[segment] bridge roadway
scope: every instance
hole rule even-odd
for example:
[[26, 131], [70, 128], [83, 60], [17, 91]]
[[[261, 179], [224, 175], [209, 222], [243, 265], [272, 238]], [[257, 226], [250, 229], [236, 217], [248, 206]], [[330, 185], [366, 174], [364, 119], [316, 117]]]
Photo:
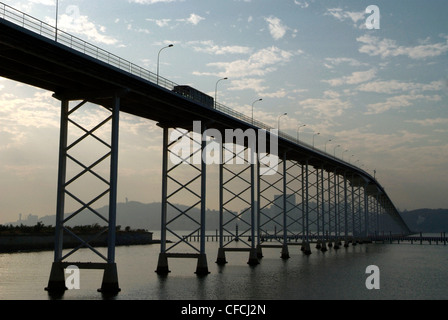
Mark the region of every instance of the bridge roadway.
[[[61, 101], [61, 140], [58, 185], [58, 208], [56, 225], [55, 258], [50, 276], [49, 287], [52, 291], [64, 290], [63, 259], [72, 253], [62, 257], [62, 246], [60, 242], [64, 222], [72, 217], [64, 218], [64, 198], [67, 192], [65, 188], [72, 181], [65, 182], [65, 158], [68, 157], [64, 131], [67, 127], [69, 101], [81, 100], [104, 106], [112, 111], [111, 174], [109, 185], [110, 200], [109, 225], [109, 244], [114, 244], [117, 176], [118, 128], [119, 111], [154, 121], [164, 128], [164, 137], [167, 128], [183, 128], [191, 131], [194, 121], [200, 121], [208, 128], [218, 129], [222, 132], [226, 129], [271, 129], [259, 121], [251, 119], [220, 104], [215, 104], [214, 108], [201, 105], [172, 91], [176, 84], [164, 78], [157, 78], [154, 74], [123, 59], [75, 37], [54, 28], [47, 24], [4, 4], [0, 3], [0, 76], [52, 92], [54, 97]], [[352, 186], [363, 187], [366, 196], [373, 196], [383, 206], [385, 211], [402, 227], [405, 232], [409, 230], [382, 186], [367, 172], [353, 165], [296, 140], [281, 131], [278, 135], [278, 153], [286, 160], [294, 161], [303, 166], [313, 166], [331, 173], [343, 174]], [[95, 265], [105, 269], [102, 291], [119, 292], [113, 245], [109, 245], [107, 258], [98, 253], [108, 263]], [[267, 146], [274, 133], [267, 131]], [[92, 210], [89, 205], [80, 201], [83, 206]], [[205, 209], [205, 200], [201, 201], [201, 207]], [[83, 244], [96, 252], [87, 242]], [[91, 167], [85, 167], [85, 172], [91, 171]]]

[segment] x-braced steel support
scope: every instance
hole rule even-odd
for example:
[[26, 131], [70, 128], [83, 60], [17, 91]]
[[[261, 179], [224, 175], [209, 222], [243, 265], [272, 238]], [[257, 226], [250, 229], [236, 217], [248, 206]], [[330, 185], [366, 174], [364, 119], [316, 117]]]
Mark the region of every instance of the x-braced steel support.
[[286, 186], [286, 220], [287, 218], [286, 229], [288, 233], [288, 245], [300, 245], [304, 242], [298, 242], [301, 237], [303, 240], [304, 230], [303, 203], [302, 199], [303, 195], [303, 174], [302, 170], [303, 166], [298, 162], [290, 160], [286, 162], [286, 173], [285, 178]]
[[[289, 259], [288, 244], [287, 217], [287, 188], [286, 175], [287, 169], [286, 152], [284, 152], [282, 158], [281, 164], [282, 170], [271, 175], [261, 175], [258, 172], [258, 204], [259, 208], [257, 224], [257, 231], [260, 242], [260, 248], [276, 248], [280, 247], [282, 249], [281, 256], [282, 259]], [[280, 245], [262, 244], [261, 242], [273, 241], [280, 242]], [[262, 162], [261, 158], [258, 162]], [[257, 169], [260, 170], [260, 165]]]
[[[68, 265], [76, 265], [80, 268], [94, 269], [104, 269], [103, 281], [99, 291], [105, 294], [117, 294], [120, 290], [118, 283], [117, 267], [115, 261], [116, 215], [117, 185], [118, 152], [120, 97], [116, 94], [112, 94], [110, 106], [104, 107], [109, 115], [90, 130], [86, 129], [80, 120], [76, 120], [75, 113], [79, 113], [87, 101], [85, 100], [70, 109], [70, 100], [61, 98], [61, 115], [60, 136], [56, 216], [54, 257], [48, 285], [45, 289], [51, 294], [61, 294], [66, 290], [64, 270]], [[107, 225], [96, 234], [87, 236], [77, 233], [67, 225], [76, 217], [91, 212]], [[104, 155], [100, 155], [93, 163], [87, 165], [75, 155], [74, 148], [85, 142], [88, 137], [92, 138], [98, 144], [105, 146], [108, 150]], [[80, 189], [71, 188], [75, 183], [88, 174], [106, 187], [97, 196], [87, 201], [75, 193]], [[103, 263], [93, 263], [67, 262], [66, 259], [82, 248], [89, 248]], [[109, 193], [109, 215], [105, 217], [92, 207], [95, 204]], [[107, 254], [102, 253], [90, 243], [104, 236], [107, 236]], [[104, 177], [94, 170], [107, 159], [110, 159], [109, 177]], [[68, 180], [67, 170], [68, 159], [83, 169]], [[84, 133], [70, 144], [68, 144], [69, 132], [69, 124], [80, 130]], [[106, 141], [96, 132], [107, 124], [111, 125], [110, 143]], [[70, 238], [76, 240], [79, 244], [66, 253], [62, 253], [64, 249], [64, 241]], [[71, 213], [67, 213], [66, 203], [67, 197], [79, 205], [79, 209]], [[87, 189], [86, 185], [82, 185], [81, 189]]]
[[[248, 264], [252, 266], [259, 264], [256, 245], [255, 222], [255, 191], [256, 187], [255, 180], [256, 157], [255, 152], [255, 145], [249, 146], [242, 146], [231, 143], [223, 143], [221, 150], [221, 161], [219, 165], [219, 211], [220, 215], [219, 220], [219, 247], [216, 263], [222, 265], [227, 263], [225, 252], [240, 251], [249, 251], [249, 256]], [[229, 245], [237, 242], [241, 245], [237, 247]], [[229, 240], [225, 243], [225, 238]]]
[[[202, 139], [206, 127], [201, 128], [202, 132], [192, 132], [181, 129], [174, 128], [170, 139], [169, 134], [169, 127], [159, 124], [163, 129], [163, 152], [162, 175], [162, 201], [161, 224], [161, 248], [156, 272], [160, 275], [165, 275], [170, 272], [168, 266], [168, 258], [197, 258], [196, 275], [205, 275], [209, 273], [205, 249], [205, 236], [206, 164], [202, 157], [203, 151], [206, 146], [206, 139]], [[193, 231], [188, 235], [181, 235], [176, 231], [176, 226], [192, 225]], [[199, 234], [199, 248], [188, 241], [189, 237], [194, 234]], [[192, 200], [188, 205], [179, 205], [186, 199]], [[184, 144], [184, 148], [180, 148], [183, 153], [179, 153], [179, 144]], [[173, 239], [167, 240], [168, 235], [173, 235]], [[169, 247], [167, 247], [168, 241], [172, 241]], [[177, 248], [180, 252], [172, 252]]]

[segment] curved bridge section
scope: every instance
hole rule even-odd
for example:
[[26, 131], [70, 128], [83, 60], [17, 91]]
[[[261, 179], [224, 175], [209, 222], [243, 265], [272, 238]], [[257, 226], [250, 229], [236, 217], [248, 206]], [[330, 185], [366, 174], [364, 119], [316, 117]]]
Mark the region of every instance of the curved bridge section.
[[[330, 155], [216, 102], [196, 89], [176, 84], [82, 40], [59, 30], [26, 14], [0, 3], [0, 76], [53, 92], [53, 97], [61, 101], [61, 117], [55, 248], [54, 260], [47, 289], [52, 293], [64, 292], [64, 268], [71, 264], [66, 260], [79, 249], [87, 247], [93, 251], [101, 262], [89, 263], [71, 263], [87, 269], [105, 269], [100, 292], [119, 292], [117, 267], [115, 263], [115, 235], [119, 118], [120, 112], [156, 121], [163, 131], [162, 206], [161, 247], [157, 272], [163, 274], [169, 273], [168, 258], [194, 258], [198, 260], [196, 274], [208, 274], [205, 246], [206, 227], [207, 157], [210, 147], [219, 154], [216, 162], [220, 167], [219, 190], [219, 250], [216, 263], [226, 263], [226, 253], [234, 251], [248, 251], [250, 265], [259, 264], [264, 248], [279, 248], [283, 259], [289, 258], [289, 247], [298, 243], [305, 254], [311, 253], [310, 242], [316, 242], [318, 248], [324, 251], [331, 246], [338, 247], [342, 240], [355, 244], [381, 232], [381, 218], [387, 216], [393, 219], [405, 235], [410, 232], [384, 188], [368, 173], [352, 164]], [[101, 234], [107, 233], [109, 241], [107, 253], [102, 253], [88, 243], [93, 239], [82, 239], [73, 234], [81, 242], [78, 247], [68, 252], [63, 249], [63, 232], [71, 232], [64, 226], [67, 222], [86, 211], [99, 217], [107, 226]], [[106, 152], [91, 163], [84, 163], [73, 154], [72, 150], [80, 146], [87, 138], [92, 139], [104, 148]], [[71, 192], [70, 186], [85, 175], [94, 176], [103, 187], [87, 200]], [[106, 113], [104, 119], [92, 128], [86, 128], [75, 115], [84, 108], [86, 101], [98, 106]], [[193, 221], [196, 227], [189, 236], [177, 234], [172, 226], [182, 219]], [[94, 209], [95, 202], [109, 196], [109, 215], [104, 217]], [[76, 163], [83, 170], [69, 178], [67, 171], [67, 161]], [[79, 210], [67, 214], [65, 207], [67, 198], [78, 204]], [[70, 143], [68, 138], [69, 126], [79, 129], [79, 137]], [[111, 134], [107, 141], [96, 133], [103, 127], [109, 127]], [[95, 170], [106, 162], [110, 173], [106, 178]], [[179, 143], [185, 143], [186, 138], [189, 144], [189, 152], [179, 153]], [[189, 179], [182, 181], [186, 173], [176, 174], [181, 167], [192, 171]], [[188, 240], [192, 234], [200, 236], [198, 242]], [[190, 200], [188, 205], [178, 206], [179, 201]], [[232, 204], [237, 202], [241, 210], [234, 211]], [[231, 138], [223, 140], [230, 132]], [[232, 246], [238, 240], [239, 246]]]

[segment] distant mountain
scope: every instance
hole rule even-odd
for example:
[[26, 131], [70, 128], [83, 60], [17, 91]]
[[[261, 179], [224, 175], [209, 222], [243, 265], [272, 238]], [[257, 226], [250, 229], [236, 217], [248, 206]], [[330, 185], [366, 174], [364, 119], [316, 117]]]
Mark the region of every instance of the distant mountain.
[[448, 209], [416, 209], [418, 210], [407, 211], [400, 213], [403, 219], [411, 230], [416, 232], [433, 233], [448, 232]]
[[[161, 203], [154, 203], [146, 204], [134, 201], [117, 204], [117, 226], [120, 225], [123, 229], [128, 226], [134, 229], [145, 229], [149, 231], [160, 230], [161, 224]], [[200, 221], [200, 209], [194, 208], [188, 211], [190, 218], [185, 217], [175, 218], [180, 212], [171, 206], [168, 206], [168, 212], [167, 216], [168, 221], [175, 219], [170, 224], [170, 228], [174, 230], [196, 230], [199, 226], [194, 221]], [[91, 225], [97, 223], [100, 225], [105, 225], [108, 223], [89, 210], [84, 210], [71, 219], [66, 224], [70, 226]], [[30, 215], [27, 219], [5, 224], [20, 225], [34, 225], [39, 221], [46, 225], [55, 225], [56, 218], [54, 214], [37, 219], [36, 216]], [[219, 224], [219, 212], [215, 210], [206, 210], [206, 216], [208, 229], [215, 230]], [[105, 206], [96, 210], [99, 214], [108, 219], [109, 206]], [[187, 210], [189, 207], [182, 205], [175, 205], [181, 210]], [[70, 215], [66, 215], [65, 219]]]
[[[121, 225], [123, 229], [128, 226], [134, 229], [145, 229], [149, 231], [160, 230], [161, 224], [161, 203], [152, 203], [146, 204], [134, 201], [117, 204], [117, 225]], [[403, 219], [412, 231], [416, 232], [433, 233], [448, 232], [448, 209], [417, 209], [419, 210], [405, 211], [401, 213]], [[189, 217], [178, 217], [179, 211], [168, 205], [168, 221], [172, 221], [169, 227], [173, 230], [194, 230], [200, 227], [195, 221], [200, 222], [200, 210], [196, 207], [188, 211]], [[70, 226], [89, 225], [97, 223], [104, 226], [107, 223], [89, 210], [85, 210], [72, 219], [66, 224]], [[47, 216], [38, 219], [37, 216], [29, 215], [27, 219], [6, 224], [18, 225], [22, 224], [27, 225], [34, 225], [39, 221], [46, 225], [55, 225], [55, 215]], [[215, 210], [206, 210], [206, 222], [208, 230], [215, 230], [219, 228], [219, 211]], [[396, 228], [396, 224], [389, 218], [385, 216], [381, 220], [381, 224], [386, 232], [390, 231], [399, 232], [400, 230]], [[108, 214], [108, 206], [97, 209], [97, 212], [107, 218]], [[233, 229], [238, 222], [236, 219], [229, 224], [228, 228]], [[272, 205], [273, 216], [278, 214], [278, 208]], [[189, 207], [182, 205], [175, 205], [181, 210], [187, 210]], [[240, 228], [246, 228], [246, 225], [240, 221]], [[229, 214], [226, 214], [226, 219], [229, 219]]]

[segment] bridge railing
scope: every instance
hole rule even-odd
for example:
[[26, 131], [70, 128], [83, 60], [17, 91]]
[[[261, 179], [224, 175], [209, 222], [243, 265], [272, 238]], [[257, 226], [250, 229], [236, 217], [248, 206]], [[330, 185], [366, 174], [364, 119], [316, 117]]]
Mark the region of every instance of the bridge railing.
[[[5, 4], [0, 2], [0, 18], [11, 22], [33, 32], [62, 44], [72, 49], [85, 54], [112, 66], [155, 84], [172, 91], [177, 84], [165, 78], [161, 77], [146, 69], [90, 43], [70, 34], [60, 30], [44, 22], [18, 10]], [[270, 131], [274, 128], [260, 121], [251, 118], [220, 103], [216, 103], [215, 106], [217, 110], [259, 128]], [[285, 133], [280, 131], [277, 135], [284, 139], [300, 145], [321, 155], [327, 158], [332, 158], [369, 176], [369, 174], [361, 169], [334, 156], [318, 149]]]

